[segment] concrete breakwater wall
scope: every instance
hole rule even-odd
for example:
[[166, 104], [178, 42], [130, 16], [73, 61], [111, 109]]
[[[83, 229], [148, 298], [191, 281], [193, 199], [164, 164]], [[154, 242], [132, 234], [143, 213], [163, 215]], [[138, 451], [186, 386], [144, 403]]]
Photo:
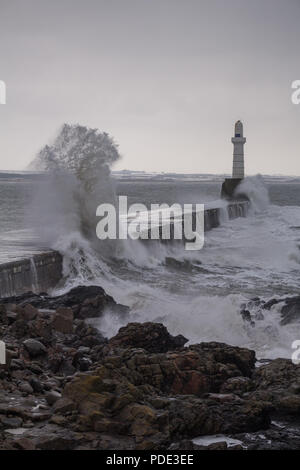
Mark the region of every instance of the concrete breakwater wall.
[[226, 207], [222, 208], [209, 209], [205, 209], [204, 214], [204, 227], [205, 231], [206, 231], [219, 226], [224, 215], [226, 219], [226, 213], [229, 220], [234, 219], [240, 217], [246, 217], [250, 206], [250, 201], [237, 201], [229, 203]]
[[[10, 262], [0, 265], [0, 297], [8, 297], [24, 293], [29, 291], [38, 292], [45, 292], [56, 286], [62, 277], [62, 264], [63, 260], [61, 254], [55, 251], [50, 251], [42, 254], [36, 255], [29, 259]], [[249, 201], [239, 201], [229, 203], [225, 208], [213, 208], [205, 209], [204, 214], [204, 230], [207, 231], [219, 226], [221, 222], [224, 218], [233, 219], [239, 217], [246, 217], [249, 207]], [[171, 241], [174, 234], [174, 227], [171, 222], [170, 227], [170, 235]], [[162, 242], [170, 242], [170, 240], [163, 239], [160, 226], [160, 238]], [[196, 213], [192, 214], [194, 220], [196, 217]]]
[[58, 283], [62, 276], [62, 257], [58, 252], [50, 251], [36, 255], [29, 259], [14, 261], [3, 264], [0, 265], [0, 297], [8, 297], [30, 291], [37, 292], [44, 292], [52, 288]]
[[[219, 226], [222, 222], [227, 219], [231, 220], [240, 217], [246, 217], [250, 206], [250, 201], [235, 201], [231, 202], [226, 206], [218, 208], [208, 208], [204, 210], [204, 231], [208, 231]], [[162, 242], [167, 243], [174, 240], [174, 219], [171, 219], [170, 223], [164, 225], [160, 225], [158, 230], [159, 232], [159, 240]], [[170, 225], [170, 235], [166, 238], [163, 234], [164, 229], [166, 225]], [[197, 213], [193, 211], [192, 215], [192, 224], [195, 229], [196, 226], [196, 221]], [[148, 238], [151, 239], [151, 229], [148, 232]], [[184, 218], [182, 218], [180, 223], [184, 224]]]

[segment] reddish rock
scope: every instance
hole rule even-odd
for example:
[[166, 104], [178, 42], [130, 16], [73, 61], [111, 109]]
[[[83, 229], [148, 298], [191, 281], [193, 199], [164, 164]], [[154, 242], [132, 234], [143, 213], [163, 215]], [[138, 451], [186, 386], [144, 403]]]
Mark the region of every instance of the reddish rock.
[[141, 348], [151, 352], [165, 352], [181, 348], [189, 341], [181, 335], [172, 336], [164, 325], [159, 323], [145, 322], [147, 323], [130, 323], [126, 326], [120, 329], [117, 335], [112, 338], [109, 342], [111, 348], [119, 347], [122, 348]]
[[73, 326], [74, 316], [73, 312], [71, 308], [67, 308], [61, 307], [57, 309], [52, 322], [52, 328], [61, 333], [68, 334], [74, 333], [73, 332]]

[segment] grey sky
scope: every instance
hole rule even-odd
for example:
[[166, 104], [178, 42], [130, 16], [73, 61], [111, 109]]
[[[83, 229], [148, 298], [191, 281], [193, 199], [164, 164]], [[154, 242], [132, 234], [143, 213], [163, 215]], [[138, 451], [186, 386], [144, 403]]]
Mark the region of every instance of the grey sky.
[[0, 105], [0, 169], [22, 169], [29, 163], [41, 146], [48, 142], [63, 122], [76, 122], [110, 132], [119, 144], [123, 159], [116, 167], [140, 170], [219, 173], [231, 171], [233, 123], [239, 118], [244, 122], [246, 167], [246, 173], [278, 173], [300, 175], [300, 107], [291, 103], [291, 81], [300, 78], [299, 48], [300, 40], [300, 0], [51, 0], [0, 0], [0, 78], [7, 84], [7, 105]]

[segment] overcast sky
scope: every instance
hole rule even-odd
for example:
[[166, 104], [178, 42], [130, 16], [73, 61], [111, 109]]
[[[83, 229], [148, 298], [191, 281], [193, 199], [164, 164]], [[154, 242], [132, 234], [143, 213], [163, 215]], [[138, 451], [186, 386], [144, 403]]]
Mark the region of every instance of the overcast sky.
[[123, 158], [114, 169], [215, 173], [231, 172], [233, 123], [240, 118], [244, 124], [246, 173], [263, 173], [300, 175], [300, 107], [291, 103], [291, 82], [300, 78], [300, 0], [45, 0], [0, 0], [0, 78], [7, 84], [7, 105], [0, 105], [0, 169], [24, 169], [39, 149], [49, 141], [63, 122], [78, 123], [105, 130], [117, 140]]

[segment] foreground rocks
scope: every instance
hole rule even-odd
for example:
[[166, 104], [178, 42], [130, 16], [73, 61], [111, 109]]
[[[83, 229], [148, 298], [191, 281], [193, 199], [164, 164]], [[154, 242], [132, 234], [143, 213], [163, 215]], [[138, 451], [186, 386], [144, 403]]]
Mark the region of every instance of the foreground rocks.
[[[226, 438], [234, 438], [235, 445], [229, 448], [295, 448], [300, 445], [300, 430], [298, 423], [300, 408], [300, 367], [285, 359], [277, 359], [256, 368], [255, 353], [250, 350], [213, 342], [185, 347], [187, 339], [180, 335], [172, 336], [162, 324], [148, 323], [130, 323], [109, 340], [82, 318], [100, 316], [110, 301], [102, 289], [80, 287], [63, 296], [52, 298], [46, 295], [28, 294], [0, 302], [0, 333], [7, 346], [7, 364], [0, 366], [0, 449], [79, 449], [228, 449]], [[224, 440], [204, 446], [193, 442], [194, 437], [216, 435], [224, 436]], [[127, 309], [113, 303], [112, 315], [127, 315]]]
[[56, 310], [62, 307], [68, 307], [72, 309], [75, 318], [83, 319], [96, 317], [100, 317], [106, 309], [117, 314], [123, 315], [127, 314], [129, 310], [128, 307], [116, 303], [114, 299], [105, 292], [104, 289], [98, 286], [79, 286], [72, 289], [68, 293], [55, 297], [51, 297], [47, 294], [35, 294], [31, 292], [17, 296], [4, 299], [1, 299], [1, 303], [11, 305], [15, 304], [22, 308], [29, 308], [25, 306], [30, 305], [29, 309], [32, 310], [32, 306], [41, 309]]

